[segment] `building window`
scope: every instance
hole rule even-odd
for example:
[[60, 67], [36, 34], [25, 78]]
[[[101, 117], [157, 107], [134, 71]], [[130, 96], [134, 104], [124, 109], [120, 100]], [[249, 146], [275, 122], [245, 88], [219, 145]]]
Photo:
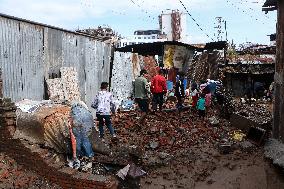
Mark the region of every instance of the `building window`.
[[146, 37], [143, 38], [146, 39]]
[[127, 42], [123, 43], [123, 46], [126, 46], [127, 44]]
[[152, 39], [155, 39], [155, 36], [152, 36]]
[[138, 39], [141, 39], [141, 37], [138, 37]]
[[149, 36], [148, 39], [151, 39]]

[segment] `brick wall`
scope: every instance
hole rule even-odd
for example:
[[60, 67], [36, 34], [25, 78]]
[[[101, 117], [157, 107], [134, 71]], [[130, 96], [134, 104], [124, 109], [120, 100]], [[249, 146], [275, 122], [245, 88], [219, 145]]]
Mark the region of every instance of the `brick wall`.
[[16, 116], [15, 112], [16, 108], [14, 104], [8, 99], [4, 99], [0, 98], [0, 151], [5, 153], [17, 161], [18, 164], [23, 165], [27, 169], [31, 170], [35, 172], [39, 175], [60, 186], [65, 189], [71, 189], [69, 188], [78, 189], [116, 189], [118, 184], [115, 178], [111, 177], [106, 178], [104, 181], [99, 180], [96, 176], [88, 173], [82, 173], [78, 171], [71, 168], [65, 166], [61, 163], [51, 162], [46, 156], [49, 150], [37, 148], [32, 148], [19, 139], [13, 139], [12, 136], [15, 130], [16, 121]]

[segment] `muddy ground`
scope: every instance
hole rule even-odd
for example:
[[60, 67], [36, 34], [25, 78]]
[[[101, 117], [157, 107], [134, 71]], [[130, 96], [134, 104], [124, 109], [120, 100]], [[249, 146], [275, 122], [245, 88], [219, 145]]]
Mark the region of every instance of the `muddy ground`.
[[191, 189], [236, 189], [280, 189], [284, 188], [284, 181], [283, 172], [278, 168], [271, 165], [270, 161], [264, 159], [262, 149], [256, 149], [250, 152], [244, 152], [237, 150], [231, 154], [221, 155], [210, 147], [200, 146], [200, 148], [192, 147], [193, 152], [189, 155], [187, 159], [192, 159], [192, 162], [188, 163], [180, 163], [176, 162], [164, 167], [151, 170], [148, 176], [143, 178], [141, 182], [141, 188], [146, 189], [180, 188]]
[[[94, 174], [115, 175], [118, 170], [130, 162], [130, 158], [129, 153], [137, 155], [139, 158], [137, 165], [148, 173], [139, 180], [134, 180], [129, 179], [120, 183], [120, 188], [162, 189], [166, 188], [205, 189], [284, 189], [284, 175], [282, 170], [278, 167], [274, 167], [269, 160], [265, 159], [263, 155], [263, 146], [259, 146], [244, 137], [241, 141], [233, 139], [232, 133], [238, 129], [230, 127], [230, 123], [226, 120], [218, 116], [218, 112], [213, 109], [207, 115], [205, 120], [199, 119], [195, 111], [188, 110], [181, 113], [176, 112], [160, 113], [156, 113], [148, 115], [144, 123], [139, 125], [140, 114], [137, 112], [132, 112], [120, 113], [115, 117], [113, 122], [118, 134], [118, 139], [114, 141], [107, 136], [106, 143], [114, 153], [110, 156], [101, 155], [97, 154], [92, 160], [92, 168], [86, 172], [90, 171]], [[0, 155], [0, 188], [61, 188], [58, 186], [49, 182], [30, 171], [24, 169], [20, 166], [11, 158], [2, 153]], [[218, 124], [211, 124], [210, 120], [214, 115], [218, 121]], [[225, 144], [225, 148], [221, 146]]]

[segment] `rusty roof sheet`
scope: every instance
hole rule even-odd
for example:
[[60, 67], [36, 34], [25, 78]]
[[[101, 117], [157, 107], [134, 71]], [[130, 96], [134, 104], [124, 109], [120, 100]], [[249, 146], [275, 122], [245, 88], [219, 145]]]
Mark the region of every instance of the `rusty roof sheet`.
[[266, 11], [267, 14], [268, 11], [272, 11], [277, 10], [277, 0], [266, 0], [266, 1], [263, 6], [262, 9], [262, 11]]
[[277, 0], [266, 0], [266, 1], [263, 6], [263, 7], [276, 6], [277, 6]]

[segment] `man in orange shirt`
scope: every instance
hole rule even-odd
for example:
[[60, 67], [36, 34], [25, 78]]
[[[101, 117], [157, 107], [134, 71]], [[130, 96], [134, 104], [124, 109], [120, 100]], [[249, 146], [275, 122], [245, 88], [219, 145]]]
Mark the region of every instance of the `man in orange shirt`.
[[158, 75], [154, 76], [151, 82], [151, 91], [153, 95], [153, 110], [156, 111], [157, 109], [157, 105], [159, 105], [159, 110], [161, 111], [162, 109], [164, 94], [168, 93], [167, 92], [166, 80], [164, 76], [164, 72], [163, 70], [159, 70]]

